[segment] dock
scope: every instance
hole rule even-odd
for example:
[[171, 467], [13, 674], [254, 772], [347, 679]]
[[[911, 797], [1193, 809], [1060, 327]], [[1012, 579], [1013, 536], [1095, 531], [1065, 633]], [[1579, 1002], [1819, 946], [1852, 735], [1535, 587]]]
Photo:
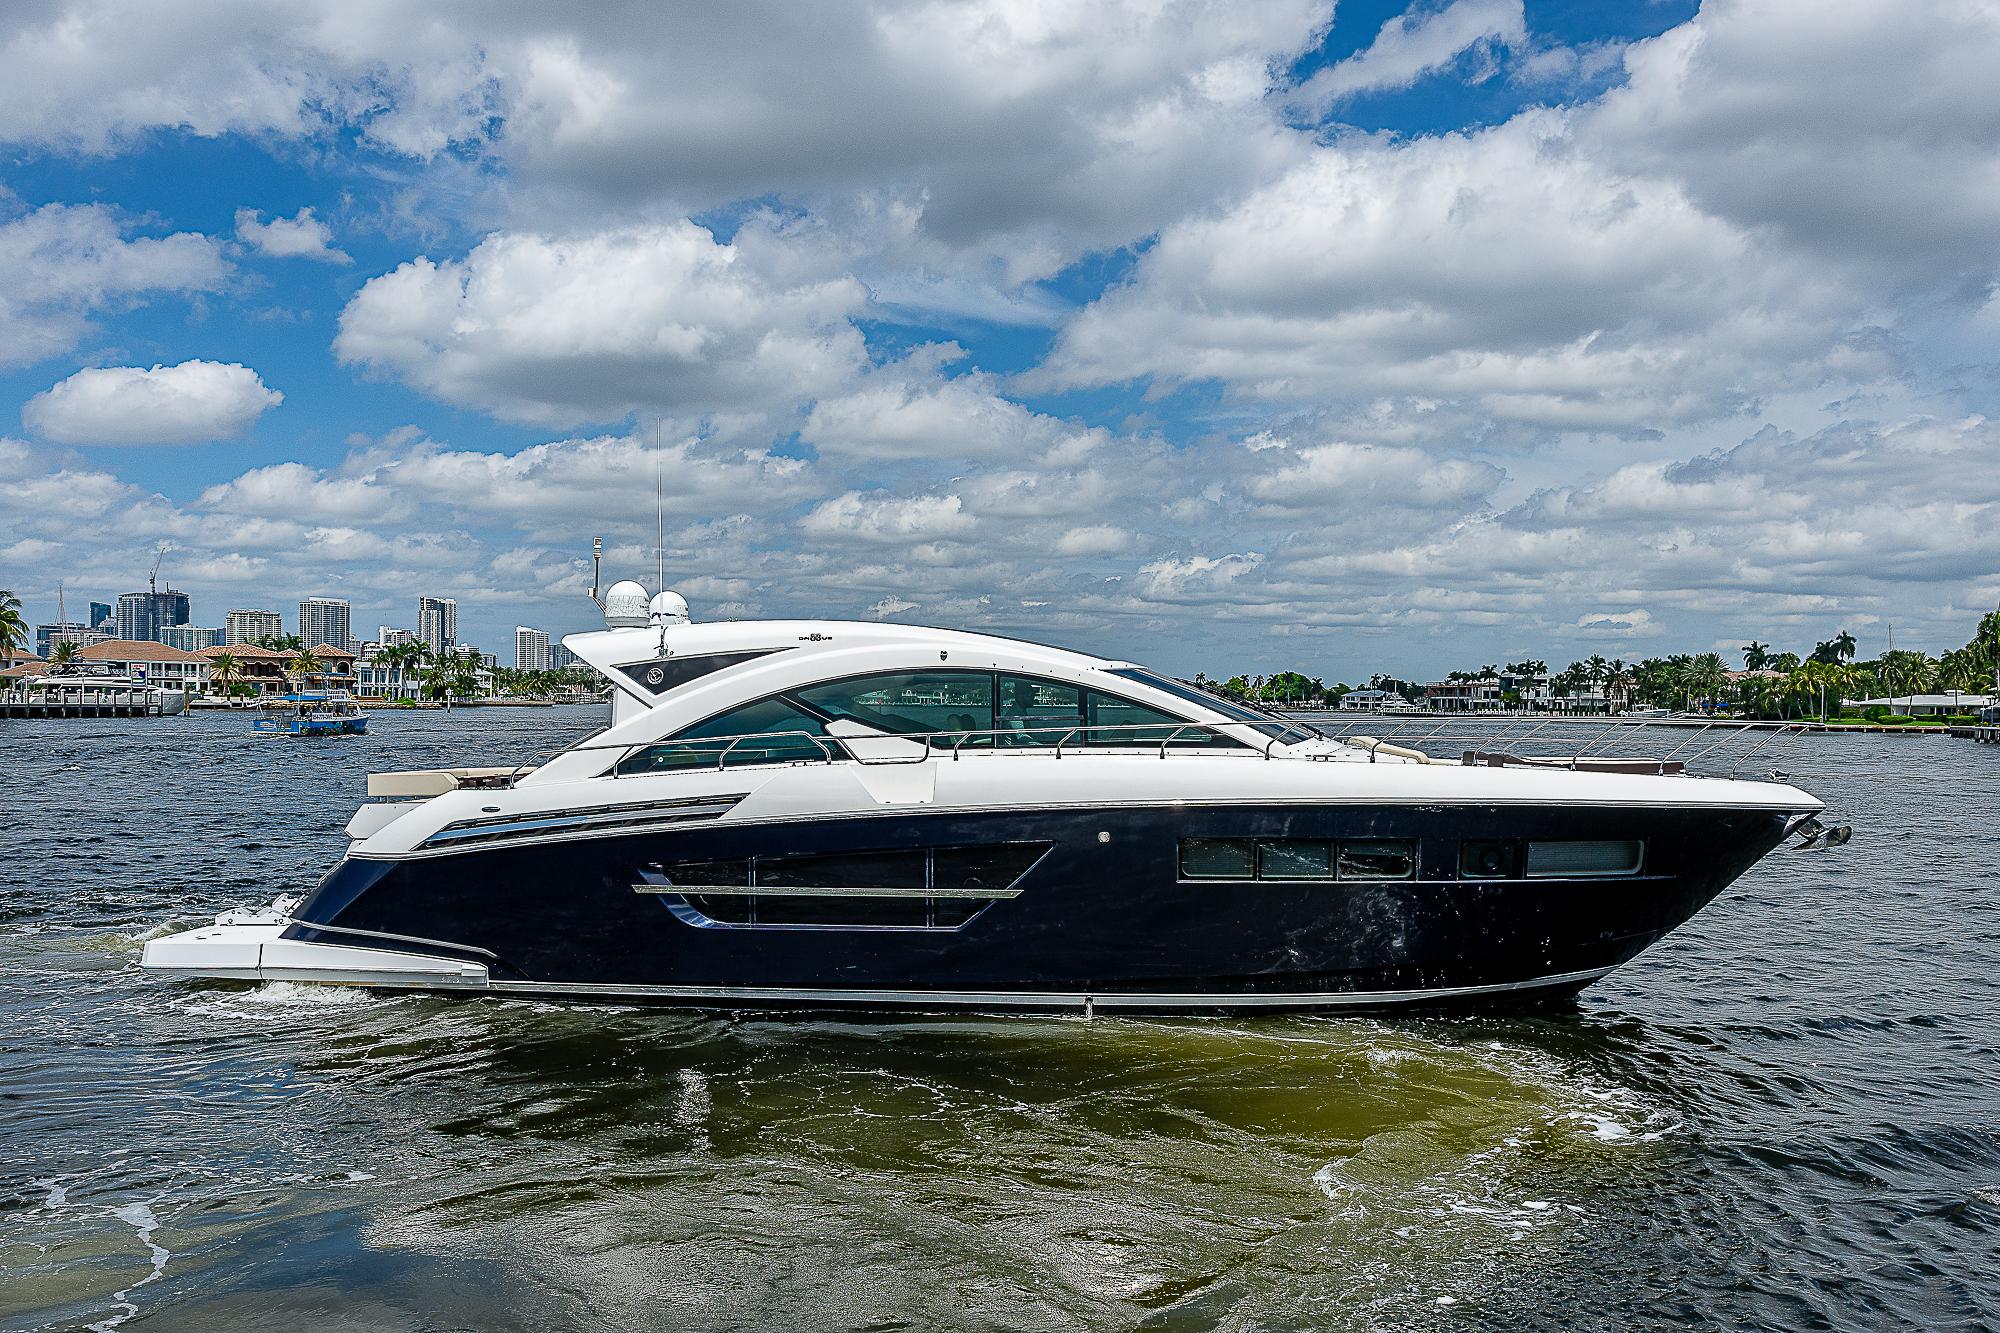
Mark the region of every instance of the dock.
[[165, 692], [141, 686], [110, 685], [101, 687], [69, 687], [59, 690], [8, 690], [0, 693], [0, 719], [95, 718], [133, 718], [170, 716], [180, 711], [179, 707], [169, 708]]

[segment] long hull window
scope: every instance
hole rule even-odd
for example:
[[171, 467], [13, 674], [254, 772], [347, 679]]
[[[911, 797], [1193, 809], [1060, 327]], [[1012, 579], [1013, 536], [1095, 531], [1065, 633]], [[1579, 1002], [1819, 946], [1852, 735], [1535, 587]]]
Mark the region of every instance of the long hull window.
[[1515, 879], [1556, 879], [1630, 877], [1642, 873], [1645, 863], [1645, 843], [1641, 840], [1466, 840], [1460, 844], [1459, 877], [1471, 880]]
[[1180, 871], [1182, 879], [1198, 881], [1372, 881], [1413, 879], [1416, 871], [1416, 844], [1409, 840], [1382, 840], [1230, 839], [1184, 839], [1180, 845]]
[[1045, 842], [749, 858], [733, 860], [648, 865], [640, 870], [635, 891], [676, 897], [698, 918], [693, 924], [924, 929], [957, 929], [995, 900], [1018, 896], [1020, 881], [1051, 845]]

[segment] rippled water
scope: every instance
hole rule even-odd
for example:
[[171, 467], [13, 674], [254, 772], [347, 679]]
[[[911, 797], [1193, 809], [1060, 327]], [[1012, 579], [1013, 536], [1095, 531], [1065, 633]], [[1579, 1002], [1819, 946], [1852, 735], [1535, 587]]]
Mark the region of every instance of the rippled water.
[[145, 937], [311, 884], [337, 851], [366, 769], [522, 759], [595, 728], [594, 709], [374, 715], [367, 739], [305, 743], [247, 736], [243, 718], [205, 716], [137, 723], [0, 723], [0, 1268], [0, 1320], [16, 1328], [1138, 1328], [1620, 1327], [1675, 1320], [1776, 1328], [2000, 1325], [2000, 749], [1947, 739], [1849, 736], [1787, 739], [1777, 761], [1857, 828], [1843, 851], [1777, 854], [1663, 945], [1550, 1015], [1459, 1020], [813, 1019], [372, 995], [293, 985], [194, 985], [142, 977], [135, 964]]

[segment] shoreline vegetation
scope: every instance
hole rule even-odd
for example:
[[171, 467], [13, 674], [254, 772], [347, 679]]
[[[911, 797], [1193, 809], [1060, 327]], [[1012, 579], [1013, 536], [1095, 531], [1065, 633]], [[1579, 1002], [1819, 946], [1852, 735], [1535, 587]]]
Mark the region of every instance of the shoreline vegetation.
[[1720, 653], [1678, 654], [1631, 663], [1594, 656], [1552, 674], [1544, 661], [1534, 660], [1448, 672], [1442, 681], [1423, 684], [1377, 673], [1361, 686], [1333, 685], [1295, 670], [1217, 680], [1198, 672], [1194, 683], [1226, 698], [1299, 709], [1339, 709], [1344, 698], [1366, 689], [1371, 703], [1396, 712], [1410, 707], [1427, 716], [1464, 715], [1628, 716], [1635, 709], [1719, 720], [1821, 723], [1829, 728], [1939, 730], [1979, 723], [1979, 705], [1933, 716], [1914, 716], [1890, 706], [1928, 693], [2000, 698], [2000, 609], [1983, 615], [1965, 645], [1935, 658], [1919, 650], [1890, 649], [1873, 659], [1857, 660], [1856, 636], [1845, 630], [1803, 654], [1776, 650], [1757, 639], [1742, 646], [1743, 668], [1734, 670]]

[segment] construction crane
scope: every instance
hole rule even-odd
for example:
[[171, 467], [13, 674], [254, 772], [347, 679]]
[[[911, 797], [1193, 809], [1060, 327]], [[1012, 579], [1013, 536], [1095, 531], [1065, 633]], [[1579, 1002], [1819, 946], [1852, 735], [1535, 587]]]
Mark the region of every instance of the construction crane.
[[157, 576], [164, 557], [168, 549], [167, 545], [163, 543], [158, 547], [151, 571], [149, 575], [149, 592], [157, 595]]

